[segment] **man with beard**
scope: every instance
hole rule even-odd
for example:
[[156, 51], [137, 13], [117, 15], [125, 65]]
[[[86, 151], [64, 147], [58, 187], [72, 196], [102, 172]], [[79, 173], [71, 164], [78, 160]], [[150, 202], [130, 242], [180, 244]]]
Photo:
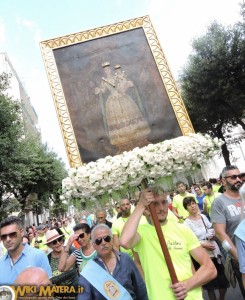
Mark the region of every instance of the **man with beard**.
[[[149, 299], [160, 300], [164, 299], [173, 300], [179, 299], [198, 300], [203, 299], [202, 296], [201, 286], [216, 276], [217, 272], [209, 256], [201, 246], [195, 234], [186, 226], [182, 224], [168, 220], [168, 204], [167, 195], [160, 186], [152, 186], [151, 188], [142, 191], [139, 202], [126, 223], [123, 229], [121, 237], [121, 244], [126, 248], [132, 248], [137, 251], [144, 271], [148, 295]], [[139, 221], [146, 209], [149, 213], [148, 205], [153, 202], [161, 227], [179, 282], [171, 285], [171, 280], [156, 231], [156, 228], [150, 223], [139, 225]], [[202, 266], [193, 274], [191, 256]]]
[[[131, 213], [131, 204], [129, 199], [127, 198], [123, 198], [117, 203], [120, 205], [121, 213], [121, 217], [120, 217], [116, 220], [115, 221], [112, 226], [113, 241], [114, 241], [113, 245], [115, 250], [127, 253], [133, 258], [133, 253], [131, 249], [127, 250], [120, 246], [120, 239], [121, 233], [125, 224], [129, 217]], [[142, 225], [142, 223], [146, 223], [147, 222], [144, 216], [140, 221]]]
[[91, 234], [91, 238], [94, 248], [97, 252], [97, 256], [88, 262], [82, 271], [79, 280], [79, 286], [84, 288], [83, 292], [78, 295], [78, 300], [94, 300], [115, 299], [148, 300], [145, 283], [131, 258], [127, 254], [118, 252], [113, 249], [113, 240], [110, 228], [104, 224], [99, 224], [94, 227]]
[[115, 250], [128, 253], [133, 259], [133, 254], [131, 250], [127, 250], [121, 247], [120, 246], [120, 239], [121, 233], [125, 223], [130, 215], [131, 213], [131, 205], [129, 199], [125, 198], [124, 199], [120, 199], [120, 201], [118, 201], [119, 207], [120, 205], [121, 216], [116, 220], [115, 221], [112, 226], [113, 242], [113, 246]]
[[239, 284], [242, 294], [245, 299], [245, 291], [243, 287], [242, 279], [242, 275], [239, 270], [237, 250], [235, 246], [234, 233], [241, 220], [241, 214], [242, 200], [239, 193], [239, 190], [242, 185], [242, 175], [237, 167], [233, 165], [224, 167], [221, 174], [222, 178], [222, 182], [225, 188], [225, 192], [216, 198], [213, 202], [211, 208], [211, 221], [215, 230], [217, 237], [222, 244], [223, 249], [232, 256], [231, 260], [232, 266]]
[[52, 272], [48, 260], [47, 256], [44, 251], [34, 248], [27, 244], [22, 244], [22, 239], [24, 235], [24, 231], [22, 221], [18, 217], [12, 216], [1, 221], [0, 226], [0, 235], [7, 252], [0, 260], [0, 285], [4, 284], [9, 285], [13, 284], [19, 273], [28, 267], [39, 267], [46, 271], [50, 279], [52, 276]]

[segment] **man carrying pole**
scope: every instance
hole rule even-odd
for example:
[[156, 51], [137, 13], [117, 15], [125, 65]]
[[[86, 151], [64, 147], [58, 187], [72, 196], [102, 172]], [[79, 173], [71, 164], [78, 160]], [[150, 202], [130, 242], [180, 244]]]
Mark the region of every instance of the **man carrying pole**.
[[[145, 189], [141, 194], [138, 204], [126, 223], [121, 236], [121, 245], [127, 249], [134, 248], [138, 253], [145, 275], [146, 286], [149, 299], [159, 300], [166, 299], [180, 299], [196, 300], [203, 299], [202, 296], [201, 286], [216, 277], [216, 270], [209, 256], [201, 246], [195, 235], [184, 225], [174, 222], [167, 221], [168, 205], [167, 196], [161, 188], [155, 186], [150, 189]], [[149, 209], [147, 205], [153, 206], [158, 220], [160, 224], [161, 233], [163, 233], [166, 249], [161, 249], [160, 243], [158, 239], [158, 234], [155, 227], [150, 224], [139, 225], [139, 221], [146, 208]], [[195, 259], [200, 265], [199, 269], [194, 275], [192, 269], [191, 257]], [[176, 276], [171, 273], [175, 271], [179, 281], [173, 280]], [[151, 210], [151, 218], [153, 218], [152, 209]], [[168, 267], [172, 264], [173, 268]]]

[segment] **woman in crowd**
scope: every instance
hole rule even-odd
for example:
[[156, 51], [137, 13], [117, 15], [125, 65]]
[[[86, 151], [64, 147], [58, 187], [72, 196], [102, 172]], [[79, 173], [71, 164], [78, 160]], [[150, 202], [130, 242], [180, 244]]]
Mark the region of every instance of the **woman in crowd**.
[[23, 245], [24, 244], [28, 244], [26, 243], [30, 244], [29, 239], [29, 238], [28, 234], [25, 234], [22, 238]]
[[[54, 229], [51, 229], [46, 232], [47, 246], [53, 251], [48, 254], [48, 257], [49, 261], [52, 271], [52, 276], [51, 280], [53, 284], [61, 286], [73, 286], [76, 288], [78, 284], [78, 273], [76, 267], [76, 265], [73, 265], [70, 269], [65, 272], [60, 272], [58, 269], [59, 262], [62, 254], [63, 253], [64, 243], [65, 240], [63, 232], [58, 228]], [[54, 296], [63, 296], [57, 294]], [[72, 252], [71, 249], [70, 252]]]
[[[200, 214], [198, 207], [198, 205], [192, 197], [185, 197], [183, 200], [183, 204], [184, 208], [188, 211], [189, 215], [184, 222], [196, 235], [200, 242], [203, 248], [205, 248], [207, 252], [211, 258], [217, 270], [217, 277], [206, 284], [203, 287], [208, 293], [210, 300], [217, 300], [215, 290], [218, 289], [220, 294], [218, 299], [224, 300], [227, 289], [229, 287], [229, 283], [224, 273], [224, 267], [221, 261], [221, 254], [218, 246], [214, 239], [215, 239], [214, 231], [210, 222], [204, 214]], [[199, 268], [198, 263], [193, 259], [193, 264], [196, 270]]]
[[29, 226], [27, 230], [27, 233], [29, 238], [29, 242], [31, 245], [32, 240], [35, 238], [36, 234], [36, 232], [33, 226]]
[[[60, 261], [59, 266], [59, 270], [62, 272], [69, 270], [76, 262], [80, 273], [88, 261], [89, 260], [95, 257], [97, 253], [96, 252], [93, 247], [90, 234], [91, 233], [91, 229], [89, 225], [84, 223], [80, 223], [82, 224], [78, 224], [72, 229], [74, 230], [74, 234], [70, 236], [68, 241], [63, 251]], [[69, 249], [75, 240], [77, 241], [80, 246], [80, 249], [75, 250], [69, 257]]]

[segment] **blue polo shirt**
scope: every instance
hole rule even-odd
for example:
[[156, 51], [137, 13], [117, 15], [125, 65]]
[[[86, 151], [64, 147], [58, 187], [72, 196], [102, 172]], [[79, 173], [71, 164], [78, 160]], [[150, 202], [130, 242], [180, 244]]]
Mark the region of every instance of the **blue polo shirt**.
[[18, 260], [13, 264], [11, 259], [7, 252], [0, 260], [0, 285], [12, 285], [19, 274], [21, 272], [25, 269], [29, 267], [39, 267], [43, 269], [48, 273], [48, 277], [51, 278], [52, 276], [52, 271], [46, 254], [44, 251], [34, 248], [30, 245], [26, 244]]

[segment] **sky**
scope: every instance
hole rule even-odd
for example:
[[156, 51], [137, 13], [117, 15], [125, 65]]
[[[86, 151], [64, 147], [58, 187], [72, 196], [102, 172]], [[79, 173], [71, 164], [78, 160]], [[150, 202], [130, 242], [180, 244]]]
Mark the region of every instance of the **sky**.
[[25, 88], [32, 104], [38, 116], [43, 142], [48, 144], [49, 148], [58, 154], [69, 168], [66, 151], [47, 76], [40, 48], [40, 42], [46, 40], [95, 28], [147, 15], [150, 17], [152, 23], [175, 80], [178, 80], [178, 76], [192, 50], [191, 43], [194, 38], [204, 34], [211, 22], [215, 20], [226, 26], [232, 25], [240, 19], [240, 1], [236, 0], [86, 0], [41, 0], [0, 0], [0, 52], [6, 52]]

